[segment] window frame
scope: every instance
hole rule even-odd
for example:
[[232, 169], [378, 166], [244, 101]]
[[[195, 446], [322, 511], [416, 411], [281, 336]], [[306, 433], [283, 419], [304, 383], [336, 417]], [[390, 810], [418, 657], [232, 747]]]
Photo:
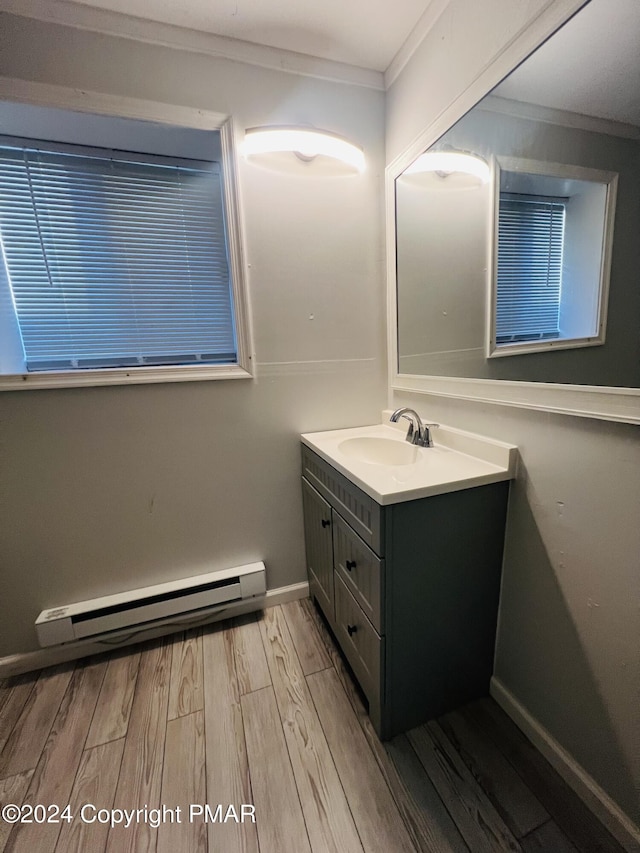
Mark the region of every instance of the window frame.
[[[488, 267], [486, 353], [486, 358], [494, 358], [563, 349], [568, 349], [600, 345], [605, 344], [610, 275], [618, 175], [614, 172], [564, 164], [541, 162], [526, 159], [501, 157], [494, 158], [493, 169], [493, 207], [489, 238], [490, 242]], [[507, 344], [497, 344], [497, 315], [499, 212], [501, 171], [553, 178], [602, 184], [606, 189], [606, 193], [600, 261], [596, 334], [583, 337], [563, 337], [514, 342]]]
[[2, 101], [14, 101], [35, 106], [63, 109], [109, 117], [147, 121], [187, 128], [216, 131], [220, 133], [223, 199], [227, 231], [227, 245], [237, 345], [237, 360], [234, 364], [172, 365], [46, 371], [0, 375], [0, 390], [39, 389], [230, 379], [253, 379], [253, 356], [250, 312], [244, 251], [244, 238], [239, 191], [234, 125], [231, 116], [199, 109], [177, 107], [158, 103], [85, 92], [71, 92], [61, 87], [39, 87], [44, 97], [8, 97], [1, 91]]

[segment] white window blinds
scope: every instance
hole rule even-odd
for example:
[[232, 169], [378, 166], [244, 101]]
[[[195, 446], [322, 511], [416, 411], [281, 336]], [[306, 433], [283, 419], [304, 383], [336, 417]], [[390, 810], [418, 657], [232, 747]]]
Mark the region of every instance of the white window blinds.
[[225, 228], [220, 165], [216, 163], [22, 141], [0, 140], [0, 229], [4, 260], [29, 371], [61, 369], [236, 362], [237, 349]]
[[499, 207], [499, 229], [496, 316], [496, 344], [559, 337], [559, 326], [565, 210], [564, 200], [501, 193]]

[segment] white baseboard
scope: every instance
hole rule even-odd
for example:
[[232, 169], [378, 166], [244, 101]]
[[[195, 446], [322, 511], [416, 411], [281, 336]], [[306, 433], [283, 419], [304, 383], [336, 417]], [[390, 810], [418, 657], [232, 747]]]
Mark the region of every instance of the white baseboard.
[[490, 686], [490, 694], [554, 768], [565, 781], [599, 819], [628, 853], [640, 853], [640, 830], [601, 787], [595, 781], [555, 739], [524, 707], [498, 679], [493, 676]]
[[57, 664], [118, 648], [131, 644], [153, 639], [185, 629], [196, 624], [206, 624], [300, 599], [308, 597], [309, 589], [307, 581], [296, 584], [268, 590], [264, 596], [244, 602], [232, 604], [216, 613], [210, 613], [203, 619], [186, 620], [182, 622], [177, 621], [136, 633], [111, 644], [87, 640], [60, 646], [7, 656], [0, 659], [0, 678], [37, 670]]
[[309, 583], [306, 581], [303, 582], [267, 591], [265, 606], [270, 607], [309, 597]]

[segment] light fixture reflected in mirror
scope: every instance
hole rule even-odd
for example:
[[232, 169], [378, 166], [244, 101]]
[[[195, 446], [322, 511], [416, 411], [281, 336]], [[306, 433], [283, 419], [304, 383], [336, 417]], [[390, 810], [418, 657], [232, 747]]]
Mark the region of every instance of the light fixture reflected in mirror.
[[241, 151], [244, 157], [268, 167], [290, 172], [306, 170], [306, 174], [315, 174], [324, 176], [362, 172], [365, 168], [365, 160], [363, 150], [342, 137], [327, 131], [311, 128], [284, 126], [271, 126], [247, 129]]
[[403, 176], [435, 173], [441, 180], [453, 177], [457, 186], [474, 186], [487, 183], [491, 175], [491, 170], [489, 164], [479, 156], [464, 152], [450, 150], [428, 151], [419, 157], [404, 171]]

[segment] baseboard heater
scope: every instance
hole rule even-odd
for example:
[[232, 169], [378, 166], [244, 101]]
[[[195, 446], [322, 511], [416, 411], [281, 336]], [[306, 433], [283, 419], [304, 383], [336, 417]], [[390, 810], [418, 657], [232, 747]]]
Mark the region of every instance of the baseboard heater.
[[159, 626], [184, 617], [185, 621], [206, 615], [236, 602], [243, 602], [255, 597], [264, 596], [266, 592], [265, 566], [261, 561], [251, 564], [214, 572], [45, 610], [38, 617], [35, 624], [37, 636], [41, 647], [49, 647], [82, 640], [97, 640], [116, 636], [128, 631], [136, 632]]

